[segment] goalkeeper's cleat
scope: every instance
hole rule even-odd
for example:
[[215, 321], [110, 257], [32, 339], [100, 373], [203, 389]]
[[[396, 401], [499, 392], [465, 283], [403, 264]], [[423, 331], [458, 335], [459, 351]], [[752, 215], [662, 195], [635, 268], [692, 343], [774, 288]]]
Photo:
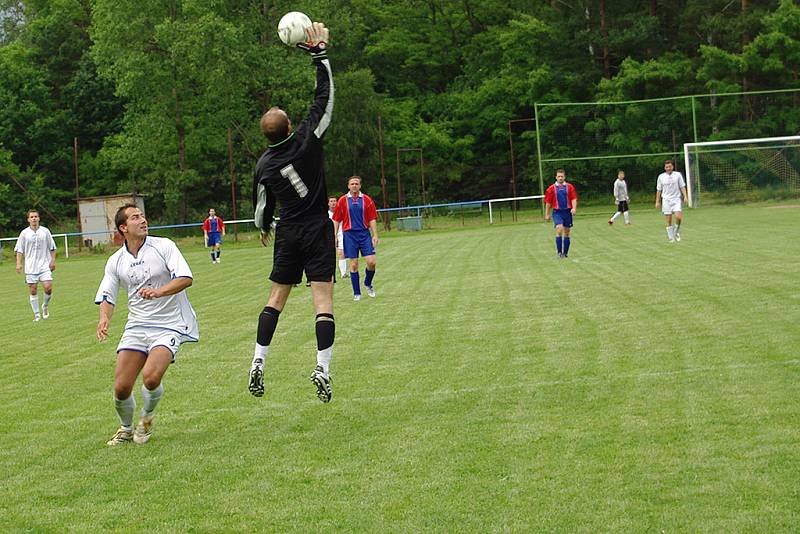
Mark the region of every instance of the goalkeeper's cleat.
[[324, 403], [330, 402], [332, 395], [331, 378], [329, 375], [325, 374], [322, 367], [317, 365], [312, 373], [310, 378], [317, 388], [317, 397]]
[[153, 416], [148, 417], [142, 416], [133, 433], [133, 441], [138, 444], [144, 444], [148, 442], [152, 434]]
[[108, 446], [114, 446], [131, 442], [133, 439], [133, 432], [120, 427], [112, 437], [107, 443]]
[[249, 375], [249, 386], [248, 388], [251, 394], [256, 397], [262, 397], [264, 394], [264, 390], [263, 369], [262, 365], [252, 365]]

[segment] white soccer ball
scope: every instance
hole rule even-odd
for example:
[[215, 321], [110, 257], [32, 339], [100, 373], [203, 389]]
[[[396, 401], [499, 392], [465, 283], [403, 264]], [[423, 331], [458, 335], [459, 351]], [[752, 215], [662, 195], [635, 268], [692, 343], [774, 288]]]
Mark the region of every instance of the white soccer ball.
[[278, 26], [278, 34], [282, 42], [287, 45], [293, 46], [306, 40], [305, 30], [313, 24], [308, 16], [301, 12], [294, 11], [286, 14], [280, 19]]

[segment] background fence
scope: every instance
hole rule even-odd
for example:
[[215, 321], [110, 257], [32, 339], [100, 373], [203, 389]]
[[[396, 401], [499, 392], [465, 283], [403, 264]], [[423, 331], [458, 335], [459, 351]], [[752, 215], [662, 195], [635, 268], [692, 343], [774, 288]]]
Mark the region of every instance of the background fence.
[[609, 195], [618, 169], [624, 169], [631, 193], [654, 193], [656, 177], [663, 169], [663, 160], [669, 158], [676, 160], [678, 169], [683, 171], [683, 144], [705, 141], [794, 135], [800, 132], [800, 89], [697, 95], [652, 99], [609, 102], [535, 103], [533, 118], [509, 120], [509, 143], [512, 156], [512, 168], [517, 182], [536, 181], [540, 195], [551, 181], [557, 168], [565, 167], [568, 181], [574, 182], [584, 196]]

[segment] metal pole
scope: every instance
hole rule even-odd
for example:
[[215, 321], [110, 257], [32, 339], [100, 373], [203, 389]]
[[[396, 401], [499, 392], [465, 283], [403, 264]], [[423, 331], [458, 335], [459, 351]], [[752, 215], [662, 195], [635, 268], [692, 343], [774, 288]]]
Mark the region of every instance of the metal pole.
[[[544, 186], [543, 173], [541, 149], [538, 104], [534, 103], [534, 117], [536, 129], [536, 133], [537, 155], [539, 172], [540, 194], [544, 196]], [[545, 204], [543, 201], [541, 205], [542, 216], [544, 219]]]
[[[380, 166], [381, 174], [381, 184], [384, 210], [388, 209], [386, 182], [384, 164], [384, 150], [383, 139], [382, 120], [379, 114], [378, 119], [379, 147]], [[385, 230], [390, 230], [390, 215], [388, 211], [384, 211], [383, 215], [384, 227]]]
[[422, 148], [419, 149], [420, 155], [420, 167], [421, 177], [422, 191], [422, 195], [423, 205], [427, 205], [428, 201], [427, 200], [426, 187], [424, 169], [424, 163], [423, 152]]
[[[235, 168], [233, 160], [232, 139], [231, 127], [228, 127], [227, 134], [228, 151], [229, 161], [229, 170], [231, 182], [232, 215], [233, 220], [237, 220], [236, 193], [235, 185], [236, 181], [235, 172]], [[234, 225], [234, 236], [235, 242], [238, 242], [238, 225]]]
[[397, 185], [398, 207], [402, 207], [402, 199], [400, 171], [400, 167], [399, 156], [400, 150], [399, 147], [396, 151], [396, 167]]
[[[80, 198], [79, 181], [78, 158], [78, 138], [74, 136], [74, 141], [73, 145], [74, 151], [74, 168], [76, 199], [78, 229], [80, 233], [82, 226], [80, 215]], [[82, 233], [78, 239], [78, 249], [81, 250]], [[66, 235], [65, 240], [66, 242]]]

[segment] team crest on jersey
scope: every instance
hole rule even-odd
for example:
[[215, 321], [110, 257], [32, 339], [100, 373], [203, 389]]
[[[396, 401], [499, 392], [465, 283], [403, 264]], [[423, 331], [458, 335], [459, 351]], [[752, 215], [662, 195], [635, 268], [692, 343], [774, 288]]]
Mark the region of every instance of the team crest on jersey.
[[[129, 269], [128, 276], [130, 281], [133, 286], [140, 286], [145, 282], [150, 279], [150, 271], [149, 267], [144, 267], [142, 268], [133, 268]], [[145, 262], [136, 262], [138, 263], [133, 265], [141, 265]]]

